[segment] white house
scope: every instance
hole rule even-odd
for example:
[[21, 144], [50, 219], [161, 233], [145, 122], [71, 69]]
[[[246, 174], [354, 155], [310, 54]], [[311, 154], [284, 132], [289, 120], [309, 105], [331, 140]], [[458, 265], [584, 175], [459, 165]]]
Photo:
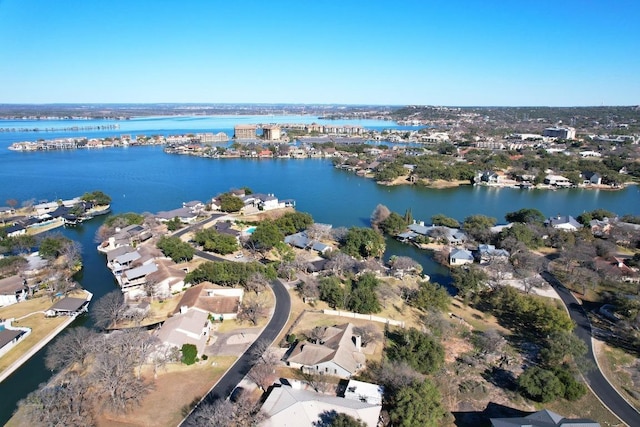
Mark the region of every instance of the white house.
[[576, 219], [569, 215], [560, 216], [562, 215], [558, 215], [555, 217], [550, 217], [545, 221], [545, 225], [550, 226], [553, 228], [562, 230], [567, 231], [576, 231], [583, 227]]
[[457, 266], [474, 263], [474, 259], [473, 255], [470, 251], [466, 249], [455, 248], [451, 250], [449, 257], [449, 264], [453, 266]]
[[157, 335], [160, 340], [167, 345], [180, 348], [185, 344], [192, 344], [196, 346], [199, 355], [203, 353], [209, 336], [209, 329], [210, 325], [209, 318], [209, 313], [198, 308], [184, 308], [177, 314], [167, 319], [162, 325]]
[[25, 279], [19, 276], [15, 275], [0, 280], [0, 307], [1, 307], [17, 303], [23, 301], [26, 297], [28, 293], [28, 288]]

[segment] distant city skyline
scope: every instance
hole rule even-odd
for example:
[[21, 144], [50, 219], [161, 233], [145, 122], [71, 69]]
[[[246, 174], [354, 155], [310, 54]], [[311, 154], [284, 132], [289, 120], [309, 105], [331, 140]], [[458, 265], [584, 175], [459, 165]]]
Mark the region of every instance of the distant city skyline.
[[193, 1], [181, 2], [142, 0], [78, 1], [0, 0], [0, 103], [192, 103], [317, 104], [491, 106], [587, 106], [640, 104], [639, 2], [633, 0], [449, 1], [292, 1]]

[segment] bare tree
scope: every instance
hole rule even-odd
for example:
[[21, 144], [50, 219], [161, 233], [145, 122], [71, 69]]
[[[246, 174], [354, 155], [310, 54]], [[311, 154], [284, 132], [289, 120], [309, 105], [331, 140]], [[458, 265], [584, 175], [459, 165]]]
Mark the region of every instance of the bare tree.
[[63, 426], [78, 427], [95, 424], [93, 395], [90, 391], [90, 383], [86, 378], [71, 375], [64, 382], [43, 386], [30, 394], [17, 405], [23, 410], [30, 425], [47, 426]]
[[95, 352], [97, 333], [85, 327], [76, 327], [70, 329], [62, 336], [57, 339], [48, 347], [45, 359], [45, 364], [48, 369], [55, 370], [61, 370], [79, 364], [81, 368], [85, 368], [85, 363], [88, 357]]
[[254, 325], [258, 324], [259, 320], [267, 316], [268, 311], [266, 305], [263, 300], [257, 297], [251, 298], [246, 296], [243, 301], [242, 305], [238, 314], [238, 320], [243, 321], [248, 321]]
[[309, 226], [306, 231], [308, 237], [313, 240], [320, 240], [328, 238], [330, 233], [330, 228], [325, 225], [314, 223]]
[[297, 286], [298, 292], [305, 302], [309, 302], [314, 301], [319, 297], [320, 293], [318, 280], [314, 277], [305, 277], [301, 278], [300, 282]]
[[95, 302], [92, 307], [91, 314], [96, 325], [101, 328], [109, 328], [115, 325], [123, 316], [125, 309], [124, 298], [122, 292], [119, 290], [115, 290], [106, 294]]
[[371, 364], [368, 370], [376, 383], [384, 385], [387, 390], [392, 393], [417, 381], [423, 380], [424, 376], [416, 371], [404, 361], [386, 361], [380, 364]]
[[354, 334], [360, 336], [362, 345], [364, 347], [371, 343], [382, 339], [382, 334], [379, 330], [375, 325], [369, 323], [362, 326], [355, 326], [353, 329]]
[[506, 344], [506, 340], [497, 330], [493, 329], [489, 329], [483, 333], [479, 334], [475, 340], [476, 345], [478, 346], [481, 351], [490, 354], [496, 353], [500, 353]]
[[255, 272], [247, 280], [244, 286], [245, 290], [255, 292], [256, 295], [260, 294], [263, 291], [269, 286], [269, 282], [265, 275], [259, 272]]
[[391, 268], [395, 271], [410, 272], [414, 272], [417, 274], [421, 273], [423, 268], [419, 263], [412, 258], [407, 256], [392, 256], [389, 262]]
[[208, 426], [232, 427], [234, 422], [235, 404], [229, 400], [222, 399], [218, 399], [211, 402], [206, 402], [199, 405], [188, 419], [187, 423], [189, 427]]
[[333, 239], [337, 241], [339, 243], [343, 243], [348, 233], [348, 229], [345, 227], [336, 227], [338, 228], [333, 228], [331, 231], [331, 235]]
[[375, 208], [371, 215], [370, 221], [371, 225], [374, 230], [379, 231], [379, 224], [390, 216], [391, 212], [385, 205], [378, 204]]
[[356, 265], [356, 261], [350, 256], [342, 252], [338, 252], [332, 256], [326, 264], [326, 268], [332, 272], [337, 275], [341, 275], [350, 270]]
[[308, 338], [312, 341], [317, 344], [322, 344], [323, 340], [326, 335], [326, 327], [318, 326], [316, 326], [310, 330], [307, 334]]

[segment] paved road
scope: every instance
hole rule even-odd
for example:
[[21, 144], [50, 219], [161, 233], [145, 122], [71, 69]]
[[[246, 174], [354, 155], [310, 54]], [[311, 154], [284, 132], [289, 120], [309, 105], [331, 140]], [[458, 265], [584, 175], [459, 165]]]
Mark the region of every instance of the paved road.
[[[291, 307], [290, 297], [287, 290], [284, 285], [277, 280], [271, 283], [271, 287], [275, 295], [276, 303], [273, 315], [266, 327], [256, 340], [240, 357], [236, 362], [228, 371], [214, 386], [202, 400], [199, 405], [206, 403], [212, 402], [218, 399], [227, 399], [237, 385], [246, 375], [250, 369], [253, 358], [254, 349], [258, 341], [264, 341], [273, 342], [285, 326], [289, 316]], [[194, 425], [194, 415], [198, 410], [197, 406], [192, 413], [180, 424], [185, 426]]]
[[[640, 426], [640, 413], [625, 400], [617, 392], [604, 376], [598, 367], [582, 373], [590, 387], [601, 401], [619, 418], [629, 426]], [[552, 274], [545, 272], [544, 277], [554, 288], [557, 292], [570, 313], [570, 316], [576, 325], [574, 333], [587, 344], [588, 352], [586, 356], [592, 361], [594, 366], [597, 366], [592, 344], [591, 326], [587, 316], [582, 306], [570, 291], [559, 282]]]

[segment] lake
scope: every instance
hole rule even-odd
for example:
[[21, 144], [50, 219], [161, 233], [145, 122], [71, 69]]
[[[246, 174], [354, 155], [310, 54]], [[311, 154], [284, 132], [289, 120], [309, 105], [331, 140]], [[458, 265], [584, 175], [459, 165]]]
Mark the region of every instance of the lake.
[[[72, 198], [88, 191], [99, 190], [111, 195], [113, 212], [155, 212], [177, 208], [184, 202], [197, 199], [204, 201], [228, 189], [248, 186], [256, 192], [271, 193], [282, 199], [295, 199], [297, 210], [311, 213], [315, 221], [341, 226], [368, 226], [371, 212], [380, 203], [401, 214], [410, 207], [415, 219], [429, 221], [432, 215], [442, 213], [460, 220], [472, 214], [482, 214], [494, 217], [504, 223], [504, 213], [526, 207], [537, 208], [546, 215], [565, 214], [577, 215], [584, 211], [602, 208], [621, 214], [640, 214], [640, 192], [635, 185], [620, 191], [571, 189], [554, 191], [506, 189], [467, 186], [445, 189], [433, 189], [410, 186], [386, 187], [348, 172], [333, 168], [329, 160], [317, 159], [292, 160], [276, 159], [211, 159], [165, 154], [159, 146], [23, 153], [6, 149], [12, 142], [54, 137], [50, 132], [3, 133], [0, 137], [0, 205], [12, 197], [19, 200]], [[98, 217], [76, 228], [60, 229], [66, 236], [82, 243], [84, 268], [79, 278], [81, 284], [98, 298], [116, 287], [103, 256], [96, 251], [95, 233], [104, 218]], [[43, 363], [44, 349], [0, 385], [0, 425], [8, 420], [17, 402], [50, 376]], [[234, 118], [206, 119], [205, 124], [219, 123], [221, 127], [208, 129], [201, 121], [178, 118], [151, 118], [116, 122], [127, 127], [114, 133], [176, 134], [185, 131], [227, 131], [241, 120]], [[429, 255], [412, 247], [389, 240], [387, 257], [392, 254], [412, 256], [422, 264], [426, 273], [439, 283], [446, 284], [449, 279], [447, 269], [434, 263]], [[312, 116], [295, 120], [290, 117], [258, 119], [254, 116], [241, 123], [270, 122], [312, 122]], [[361, 124], [367, 127], [393, 127], [393, 123], [369, 121], [344, 121], [345, 124]], [[40, 127], [68, 127], [68, 122], [37, 121], [29, 125]], [[0, 127], [29, 127], [20, 121], [11, 125], [0, 120]], [[90, 136], [91, 133], [61, 132], [61, 136]], [[89, 318], [81, 318], [73, 326], [88, 322]], [[78, 126], [93, 125], [88, 121], [79, 121]], [[115, 135], [112, 130], [105, 135]]]

